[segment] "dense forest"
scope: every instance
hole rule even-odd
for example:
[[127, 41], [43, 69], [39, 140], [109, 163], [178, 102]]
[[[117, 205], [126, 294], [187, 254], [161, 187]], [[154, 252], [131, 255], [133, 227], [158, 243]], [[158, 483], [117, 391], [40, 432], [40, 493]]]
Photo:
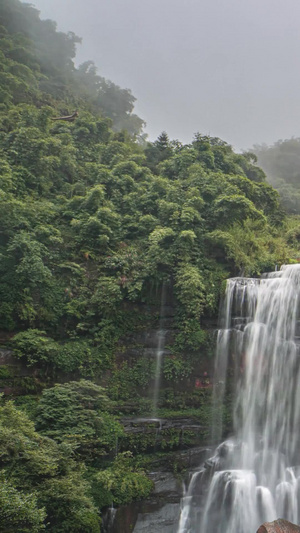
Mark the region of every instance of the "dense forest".
[[[150, 494], [153, 485], [146, 472], [154, 449], [151, 443], [134, 441], [126, 435], [120, 419], [130, 406], [132, 413], [150, 416], [152, 403], [147, 392], [153, 381], [153, 362], [148, 358], [130, 360], [123, 355], [133, 338], [158, 322], [161, 290], [164, 285], [174, 305], [173, 327], [174, 337], [163, 363], [162, 374], [169, 384], [165, 397], [160, 398], [159, 409], [198, 407], [203, 414], [207, 397], [202, 390], [193, 392], [193, 402], [176, 393], [179, 383], [190, 378], [201, 359], [210, 356], [211, 342], [205, 323], [217, 314], [224, 280], [231, 275], [258, 275], [280, 263], [296, 261], [300, 226], [297, 219], [287, 219], [277, 192], [266, 181], [253, 153], [238, 154], [224, 141], [197, 133], [189, 146], [170, 139], [164, 131], [154, 143], [146, 142], [143, 120], [134, 114], [134, 95], [99, 75], [92, 61], [75, 68], [74, 59], [79, 39], [74, 33], [58, 33], [54, 21], [41, 21], [37, 10], [16, 0], [2, 0], [0, 7], [0, 153], [0, 297], [0, 338], [3, 350], [8, 350], [20, 364], [21, 374], [15, 375], [16, 367], [7, 363], [0, 366], [1, 389], [4, 393], [0, 409], [0, 530], [7, 532], [100, 532], [102, 510], [112, 504], [123, 504]], [[170, 450], [179, 445], [177, 432], [170, 433], [160, 447]], [[76, 112], [72, 120], [53, 120]]]
[[300, 138], [290, 138], [292, 139], [280, 140], [271, 146], [265, 145], [255, 145], [253, 149], [257, 156], [259, 165], [263, 168], [267, 175], [267, 179], [271, 183], [273, 187], [277, 189], [280, 195], [282, 205], [286, 212], [292, 214], [300, 214]]

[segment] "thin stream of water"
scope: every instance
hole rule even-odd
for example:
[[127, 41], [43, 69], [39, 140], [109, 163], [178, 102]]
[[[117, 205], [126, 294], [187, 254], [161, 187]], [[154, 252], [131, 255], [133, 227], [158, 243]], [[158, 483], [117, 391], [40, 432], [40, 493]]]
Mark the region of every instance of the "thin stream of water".
[[[228, 280], [221, 321], [222, 327], [218, 334], [217, 345], [214, 400], [215, 409], [220, 412], [228, 387], [234, 390], [234, 437], [221, 444], [212, 458], [193, 477], [186, 495], [183, 501], [178, 533], [255, 533], [261, 523], [281, 517], [297, 524], [300, 520], [300, 363], [299, 356], [300, 334], [299, 307], [300, 285], [300, 265], [286, 265], [279, 271], [264, 275], [262, 279], [236, 278]], [[221, 436], [222, 422], [220, 414], [214, 422], [213, 435], [215, 439]], [[197, 476], [202, 476], [203, 483], [196, 483]], [[230, 368], [230, 382], [227, 377]]]
[[157, 343], [155, 355], [156, 362], [155, 365], [155, 378], [153, 392], [153, 404], [152, 417], [155, 418], [157, 417], [157, 412], [159, 395], [161, 378], [161, 374], [162, 360], [164, 352], [165, 345], [166, 331], [163, 326], [163, 323], [165, 315], [166, 293], [166, 284], [167, 283], [163, 282], [162, 287], [161, 298], [160, 313], [159, 330], [157, 333]]

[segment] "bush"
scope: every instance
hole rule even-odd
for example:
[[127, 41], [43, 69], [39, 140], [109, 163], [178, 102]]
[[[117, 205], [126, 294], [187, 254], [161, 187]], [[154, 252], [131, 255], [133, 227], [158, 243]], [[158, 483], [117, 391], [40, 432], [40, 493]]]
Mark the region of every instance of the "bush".
[[125, 452], [118, 455], [112, 466], [104, 471], [99, 472], [95, 476], [95, 480], [102, 492], [102, 497], [106, 499], [105, 506], [114, 503], [119, 505], [129, 503], [136, 499], [146, 498], [150, 494], [153, 487], [152, 481], [146, 476], [144, 472], [135, 468], [132, 458], [131, 452]]

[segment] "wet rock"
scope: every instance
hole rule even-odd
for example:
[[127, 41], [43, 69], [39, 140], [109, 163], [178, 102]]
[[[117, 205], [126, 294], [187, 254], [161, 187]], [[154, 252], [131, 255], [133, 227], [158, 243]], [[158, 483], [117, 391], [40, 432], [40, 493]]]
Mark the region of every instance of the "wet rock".
[[295, 336], [299, 338], [300, 336], [300, 320], [297, 320], [295, 326]]
[[180, 459], [185, 469], [190, 469], [199, 468], [203, 464], [207, 457], [211, 456], [212, 450], [205, 447], [194, 447], [190, 449], [178, 452], [178, 459]]
[[8, 365], [6, 364], [15, 365], [20, 365], [20, 359], [19, 359], [15, 357], [14, 356], [12, 351], [8, 349], [2, 349], [1, 347], [0, 352], [0, 365]]
[[206, 468], [212, 472], [219, 470], [225, 470], [227, 464], [228, 458], [232, 457], [234, 453], [238, 450], [239, 444], [234, 441], [229, 439], [230, 440], [225, 441], [219, 445], [214, 456], [211, 457], [205, 461], [204, 466]]
[[291, 523], [286, 520], [282, 519], [278, 519], [273, 522], [266, 522], [262, 525], [260, 527], [257, 531], [257, 533], [300, 533], [300, 526]]
[[126, 506], [122, 506], [117, 509], [113, 523], [106, 527], [106, 517], [103, 523], [103, 529], [105, 533], [174, 533], [177, 529], [180, 512], [180, 499], [176, 502], [164, 502], [154, 498], [138, 502], [134, 502]]
[[203, 429], [203, 424], [201, 424], [196, 420], [192, 418], [185, 418], [181, 417], [169, 419], [150, 418], [138, 417], [125, 417], [121, 419], [121, 423], [123, 424], [125, 432], [134, 432], [138, 431], [141, 432], [158, 428], [161, 430], [174, 429], [180, 429], [184, 431]]
[[[168, 454], [163, 457], [159, 456], [155, 461], [155, 469], [149, 475], [154, 484], [152, 494], [145, 500], [133, 502], [127, 505], [121, 506], [114, 511], [114, 522], [108, 526], [111, 510], [108, 510], [108, 516], [104, 516], [103, 529], [104, 533], [175, 533], [178, 528], [178, 524], [180, 513], [180, 502], [183, 495], [183, 482], [175, 475], [170, 470], [176, 461], [182, 468], [187, 469], [191, 466], [199, 466], [211, 451], [203, 447], [198, 447], [191, 449]], [[207, 471], [203, 471], [202, 475], [197, 475], [197, 481], [195, 484], [195, 493], [200, 495], [207, 486], [207, 481], [206, 479]]]
[[[192, 498], [193, 502], [198, 502], [202, 501], [203, 496], [207, 489], [210, 478], [208, 471], [203, 468], [198, 470], [194, 472], [189, 473], [188, 487], [192, 484], [193, 489], [192, 494]], [[191, 496], [187, 496], [188, 498]]]
[[154, 482], [154, 487], [153, 494], [158, 496], [162, 496], [164, 500], [175, 501], [179, 501], [182, 495], [182, 484], [172, 473], [168, 472], [154, 472], [149, 475], [150, 479]]
[[174, 331], [170, 322], [164, 321], [164, 324], [160, 327], [163, 329], [148, 329], [145, 331], [137, 332], [132, 336], [131, 340], [134, 345], [131, 349], [129, 345], [129, 349], [131, 352], [133, 348], [139, 348], [143, 353], [144, 349], [157, 349], [159, 339], [162, 335], [166, 344], [172, 343], [174, 339]]
[[178, 523], [180, 512], [180, 504], [167, 504], [160, 509], [151, 513], [139, 514], [136, 524], [134, 528], [133, 533], [162, 533], [160, 532], [169, 533], [174, 533], [174, 528]]

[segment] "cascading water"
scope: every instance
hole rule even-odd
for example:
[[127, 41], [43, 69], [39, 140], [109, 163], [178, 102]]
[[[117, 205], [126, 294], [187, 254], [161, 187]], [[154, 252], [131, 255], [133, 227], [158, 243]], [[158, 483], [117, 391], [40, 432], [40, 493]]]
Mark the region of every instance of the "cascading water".
[[157, 342], [155, 354], [156, 363], [155, 366], [155, 376], [153, 392], [153, 405], [152, 416], [155, 418], [157, 415], [157, 411], [160, 385], [162, 360], [164, 352], [166, 334], [166, 330], [164, 328], [164, 317], [165, 315], [164, 311], [166, 302], [166, 284], [164, 281], [162, 285], [161, 299], [160, 314], [159, 329], [157, 332]]
[[[178, 533], [255, 533], [261, 523], [283, 517], [294, 523], [300, 522], [300, 367], [298, 335], [299, 321], [300, 265], [289, 265], [276, 272], [264, 275], [261, 279], [236, 278], [228, 280], [223, 313], [222, 330], [218, 332], [214, 400], [215, 407], [220, 407], [228, 385], [227, 374], [230, 367], [230, 379], [234, 381], [235, 396], [234, 409], [234, 438], [223, 443], [217, 448], [216, 453], [199, 472], [194, 474], [187, 494], [183, 501]], [[221, 417], [215, 421], [213, 433], [214, 438], [220, 437]]]

